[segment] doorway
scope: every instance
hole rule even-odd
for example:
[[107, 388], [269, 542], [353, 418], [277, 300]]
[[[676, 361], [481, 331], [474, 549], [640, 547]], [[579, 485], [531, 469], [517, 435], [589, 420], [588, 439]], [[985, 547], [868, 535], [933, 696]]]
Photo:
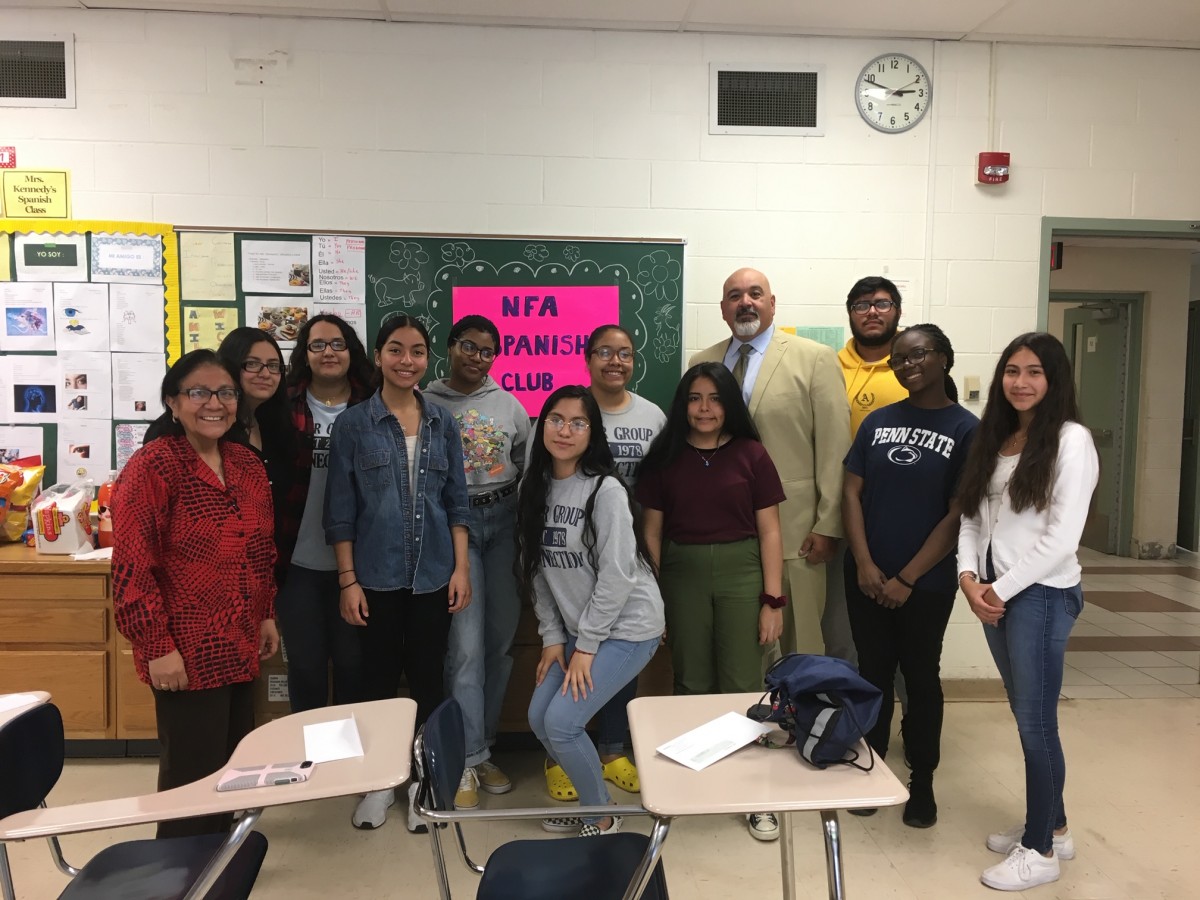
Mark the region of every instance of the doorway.
[[1140, 363], [1136, 349], [1140, 344], [1141, 295], [1051, 294], [1051, 302], [1062, 309], [1062, 320], [1054, 323], [1072, 364], [1081, 420], [1090, 429], [1100, 460], [1100, 477], [1090, 514], [1081, 539], [1082, 546], [1110, 555], [1127, 554], [1132, 534], [1132, 476], [1135, 470]]
[[1180, 484], [1179, 520], [1177, 545], [1193, 552], [1200, 552], [1200, 299], [1189, 302], [1188, 319]]

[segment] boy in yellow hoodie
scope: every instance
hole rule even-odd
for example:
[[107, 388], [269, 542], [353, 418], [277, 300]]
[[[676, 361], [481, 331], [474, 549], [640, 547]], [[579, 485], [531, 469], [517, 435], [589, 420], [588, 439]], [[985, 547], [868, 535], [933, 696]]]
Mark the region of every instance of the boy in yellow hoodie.
[[852, 440], [869, 412], [908, 397], [908, 393], [888, 367], [891, 343], [897, 332], [901, 309], [901, 296], [895, 284], [886, 278], [875, 276], [861, 279], [851, 288], [847, 298], [847, 309], [852, 337], [838, 355], [846, 385], [847, 396], [850, 407]]

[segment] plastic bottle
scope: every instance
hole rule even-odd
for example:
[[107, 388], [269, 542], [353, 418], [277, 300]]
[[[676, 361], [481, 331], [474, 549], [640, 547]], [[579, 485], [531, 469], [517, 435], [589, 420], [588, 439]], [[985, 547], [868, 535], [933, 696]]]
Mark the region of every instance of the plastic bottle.
[[112, 547], [114, 543], [114, 535], [112, 527], [111, 497], [117, 473], [114, 469], [109, 475], [106, 481], [100, 486], [97, 499], [98, 515], [98, 544], [99, 548]]

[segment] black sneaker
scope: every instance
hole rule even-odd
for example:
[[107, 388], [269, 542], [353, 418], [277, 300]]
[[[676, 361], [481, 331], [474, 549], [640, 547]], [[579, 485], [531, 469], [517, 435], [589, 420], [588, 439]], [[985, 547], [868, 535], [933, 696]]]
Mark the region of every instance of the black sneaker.
[[916, 828], [930, 828], [937, 822], [937, 807], [932, 788], [932, 776], [920, 777], [914, 775], [908, 786], [910, 797], [905, 806], [903, 814], [903, 821], [905, 825]]

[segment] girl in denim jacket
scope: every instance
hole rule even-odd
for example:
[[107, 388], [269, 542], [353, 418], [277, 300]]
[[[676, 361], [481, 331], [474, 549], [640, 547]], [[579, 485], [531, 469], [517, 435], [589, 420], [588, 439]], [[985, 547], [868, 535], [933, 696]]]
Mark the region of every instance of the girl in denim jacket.
[[[386, 319], [376, 336], [374, 356], [380, 387], [371, 397], [340, 415], [333, 427], [324, 511], [325, 537], [336, 553], [342, 618], [361, 629], [366, 700], [396, 697], [402, 672], [418, 707], [419, 725], [444, 697], [443, 673], [451, 615], [467, 607], [470, 601], [468, 550], [469, 511], [459, 427], [448, 409], [424, 399], [416, 389], [428, 366], [429, 334], [420, 321], [404, 314]], [[371, 793], [361, 802], [352, 820], [356, 827], [375, 828], [382, 824], [395, 795], [391, 790]]]

